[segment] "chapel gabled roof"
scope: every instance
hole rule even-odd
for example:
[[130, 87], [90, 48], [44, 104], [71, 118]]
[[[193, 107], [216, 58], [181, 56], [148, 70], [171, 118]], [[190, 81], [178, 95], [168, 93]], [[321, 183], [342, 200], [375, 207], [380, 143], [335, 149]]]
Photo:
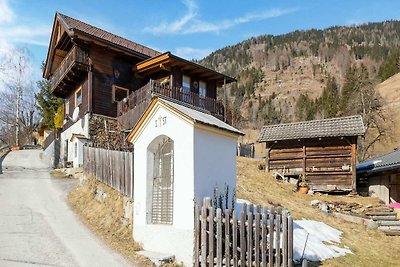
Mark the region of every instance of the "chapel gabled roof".
[[139, 120], [128, 135], [127, 140], [131, 141], [136, 133], [137, 133], [143, 124], [143, 123], [149, 115], [151, 110], [158, 104], [165, 106], [168, 109], [192, 122], [194, 124], [199, 124], [208, 127], [208, 129], [213, 128], [219, 130], [223, 132], [227, 132], [234, 136], [244, 135], [241, 131], [215, 117], [208, 111], [201, 109], [179, 101], [175, 101], [172, 99], [168, 99], [161, 97], [154, 97], [145, 111]]
[[355, 116], [342, 117], [318, 120], [306, 121], [273, 125], [264, 126], [261, 130], [259, 135], [258, 142], [264, 142], [285, 140], [300, 139], [327, 137], [338, 137], [361, 136], [365, 134], [365, 130], [362, 118], [359, 114]]

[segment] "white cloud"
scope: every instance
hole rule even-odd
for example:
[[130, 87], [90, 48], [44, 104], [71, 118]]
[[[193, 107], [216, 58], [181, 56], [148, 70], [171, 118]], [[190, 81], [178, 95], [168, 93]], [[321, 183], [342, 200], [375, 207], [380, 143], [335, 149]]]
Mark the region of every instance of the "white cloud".
[[14, 13], [10, 7], [7, 1], [8, 0], [0, 0], [0, 24], [3, 23], [11, 22], [14, 18], [15, 17]]
[[194, 59], [201, 59], [210, 54], [213, 50], [214, 49], [200, 49], [188, 47], [179, 47], [175, 49], [175, 54], [181, 57], [189, 60]]
[[4, 52], [13, 48], [14, 46], [24, 44], [31, 44], [44, 46], [48, 46], [48, 38], [51, 32], [51, 27], [48, 25], [44, 25], [38, 24], [34, 22], [25, 22], [25, 24], [21, 24], [21, 20], [18, 20], [17, 16], [10, 6], [7, 0], [0, 0], [0, 53], [4, 53]]
[[187, 14], [177, 20], [170, 22], [163, 22], [157, 26], [144, 28], [144, 31], [157, 35], [158, 34], [187, 34], [211, 32], [218, 33], [223, 30], [229, 29], [238, 25], [255, 21], [259, 21], [280, 16], [291, 13], [296, 11], [298, 9], [283, 9], [277, 8], [255, 13], [249, 13], [237, 18], [215, 22], [210, 22], [199, 19], [198, 12], [198, 8], [196, 4], [193, 0], [186, 0], [183, 2], [187, 9], [186, 13]]
[[163, 22], [157, 26], [153, 27], [147, 27], [143, 30], [146, 32], [150, 32], [154, 34], [173, 33], [179, 33], [184, 27], [184, 26], [197, 16], [197, 13], [198, 7], [194, 0], [183, 0], [183, 4], [186, 6], [187, 10], [185, 13], [185, 15], [178, 19], [174, 21], [167, 23], [169, 22]]

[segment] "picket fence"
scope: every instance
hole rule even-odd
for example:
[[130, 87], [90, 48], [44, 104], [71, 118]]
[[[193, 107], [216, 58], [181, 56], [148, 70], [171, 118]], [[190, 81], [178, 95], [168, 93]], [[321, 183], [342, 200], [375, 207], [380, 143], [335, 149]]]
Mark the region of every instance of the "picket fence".
[[96, 177], [96, 179], [112, 187], [127, 196], [133, 198], [133, 152], [118, 151], [105, 149], [96, 147], [84, 146], [83, 163], [84, 172]]
[[288, 211], [279, 207], [262, 208], [257, 206], [243, 204], [239, 217], [236, 210], [223, 210], [213, 208], [209, 199], [205, 199], [202, 206], [195, 205], [195, 233], [194, 266], [198, 267], [213, 266], [257, 266], [270, 267], [277, 266], [293, 267], [293, 221], [292, 217]]

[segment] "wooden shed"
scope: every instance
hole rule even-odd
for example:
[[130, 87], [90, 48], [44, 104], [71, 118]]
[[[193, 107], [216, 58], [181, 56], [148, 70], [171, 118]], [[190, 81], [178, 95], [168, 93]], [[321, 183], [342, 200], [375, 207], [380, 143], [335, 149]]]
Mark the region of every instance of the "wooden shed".
[[266, 142], [266, 171], [288, 177], [297, 177], [301, 174], [304, 173], [311, 189], [315, 191], [356, 191], [356, 174], [357, 142], [358, 136], [364, 135], [365, 129], [361, 115], [336, 118], [274, 125], [264, 126], [261, 131], [257, 142]]
[[378, 198], [388, 204], [394, 202], [400, 202], [400, 150], [396, 149], [395, 151], [376, 157], [370, 160], [357, 165], [357, 189], [360, 194], [363, 194]]

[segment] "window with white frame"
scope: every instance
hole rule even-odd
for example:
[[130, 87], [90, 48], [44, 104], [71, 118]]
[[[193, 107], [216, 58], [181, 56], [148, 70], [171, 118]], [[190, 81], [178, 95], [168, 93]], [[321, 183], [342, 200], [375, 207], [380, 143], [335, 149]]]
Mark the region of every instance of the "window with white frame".
[[78, 144], [79, 143], [75, 142], [74, 147], [74, 157], [77, 158], [78, 154]]

